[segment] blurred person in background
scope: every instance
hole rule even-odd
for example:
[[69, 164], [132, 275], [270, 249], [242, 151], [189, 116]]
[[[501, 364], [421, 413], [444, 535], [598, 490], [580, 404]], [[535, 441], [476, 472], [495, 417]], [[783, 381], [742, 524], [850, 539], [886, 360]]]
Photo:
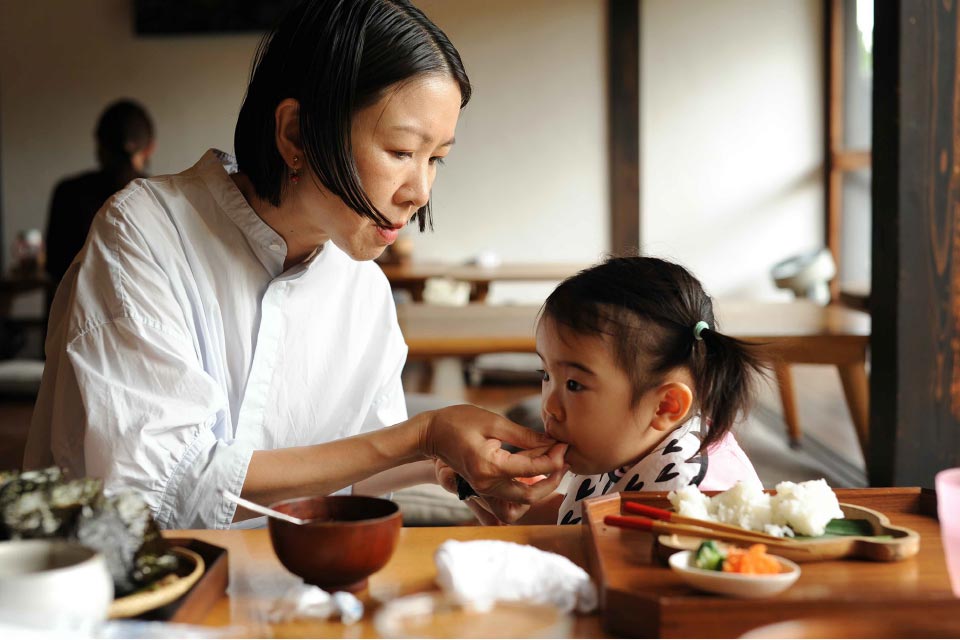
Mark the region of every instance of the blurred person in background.
[[155, 148], [154, 128], [152, 120], [144, 107], [132, 100], [122, 99], [111, 103], [100, 115], [95, 132], [99, 169], [62, 179], [55, 187], [51, 201], [46, 232], [46, 258], [45, 271], [50, 280], [47, 298], [48, 313], [56, 289], [70, 265], [83, 246], [94, 217], [109, 197], [137, 178], [146, 177], [146, 167]]

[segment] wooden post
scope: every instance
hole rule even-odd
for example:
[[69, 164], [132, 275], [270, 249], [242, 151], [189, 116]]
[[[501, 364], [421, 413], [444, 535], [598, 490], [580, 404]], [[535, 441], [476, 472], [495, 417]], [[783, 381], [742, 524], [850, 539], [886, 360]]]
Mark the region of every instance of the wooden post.
[[[831, 251], [839, 273], [841, 265], [841, 244], [840, 240], [842, 201], [843, 174], [835, 164], [835, 154], [844, 147], [843, 131], [844, 125], [844, 53], [843, 0], [823, 0], [824, 46], [824, 70], [825, 74], [824, 91], [825, 108], [824, 113], [824, 184], [825, 246]], [[838, 299], [840, 278], [839, 274], [830, 281], [830, 298], [834, 301]]]
[[611, 252], [618, 253], [638, 250], [640, 244], [639, 129], [640, 124], [639, 101], [640, 70], [639, 65], [639, 0], [607, 0], [608, 26], [608, 81], [610, 208]]
[[960, 123], [960, 83], [956, 69], [960, 48], [957, 3], [922, 0], [881, 0], [875, 4], [873, 128], [873, 229], [871, 311], [873, 319], [871, 343], [871, 429], [867, 464], [870, 483], [875, 486], [933, 486], [934, 473], [943, 468], [960, 466]]

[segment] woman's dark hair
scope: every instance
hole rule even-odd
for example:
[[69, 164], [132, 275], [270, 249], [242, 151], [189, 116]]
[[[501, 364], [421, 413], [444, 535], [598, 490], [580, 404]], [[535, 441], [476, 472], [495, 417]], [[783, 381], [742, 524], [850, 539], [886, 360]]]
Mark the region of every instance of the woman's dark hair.
[[[235, 150], [239, 169], [249, 177], [258, 196], [278, 207], [290, 172], [275, 144], [275, 108], [283, 99], [292, 98], [299, 102], [299, 129], [306, 162], [325, 188], [342, 199], [350, 208], [384, 228], [393, 225], [371, 202], [361, 184], [351, 148], [351, 118], [357, 111], [378, 101], [389, 86], [425, 74], [447, 74], [459, 84], [462, 109], [471, 97], [471, 86], [458, 53], [443, 32], [407, 0], [307, 0], [295, 6], [260, 43], [235, 132]], [[415, 213], [422, 231], [430, 218], [430, 203]]]
[[[646, 391], [660, 385], [666, 372], [685, 366], [693, 378], [696, 407], [708, 428], [701, 444], [701, 451], [719, 440], [733, 425], [739, 413], [750, 408], [755, 374], [763, 374], [767, 366], [758, 346], [722, 334], [718, 330], [712, 302], [697, 279], [683, 267], [661, 259], [649, 257], [615, 257], [579, 273], [562, 282], [546, 300], [541, 314], [581, 335], [610, 336], [617, 364], [630, 377], [634, 404]], [[710, 326], [700, 332], [698, 341], [693, 330], [701, 320]]]
[[101, 165], [107, 170], [120, 171], [129, 169], [133, 155], [147, 147], [154, 140], [154, 131], [153, 124], [146, 110], [137, 102], [127, 99], [112, 102], [101, 114], [96, 125], [95, 134], [98, 145], [97, 153]]

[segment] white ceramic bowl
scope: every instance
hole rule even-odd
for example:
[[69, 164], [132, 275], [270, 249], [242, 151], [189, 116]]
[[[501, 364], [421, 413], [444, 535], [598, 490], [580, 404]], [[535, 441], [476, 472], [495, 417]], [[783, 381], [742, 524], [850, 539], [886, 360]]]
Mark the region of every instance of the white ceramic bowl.
[[692, 565], [693, 551], [681, 551], [670, 556], [669, 563], [672, 570], [693, 587], [709, 592], [741, 598], [760, 598], [772, 596], [781, 593], [794, 584], [800, 575], [800, 567], [790, 560], [777, 556], [771, 556], [781, 564], [782, 572], [777, 574], [758, 575], [738, 574], [697, 568]]
[[86, 546], [63, 540], [20, 540], [0, 542], [0, 620], [29, 627], [68, 630], [91, 630], [106, 619], [113, 596], [113, 582], [105, 560], [101, 554]]

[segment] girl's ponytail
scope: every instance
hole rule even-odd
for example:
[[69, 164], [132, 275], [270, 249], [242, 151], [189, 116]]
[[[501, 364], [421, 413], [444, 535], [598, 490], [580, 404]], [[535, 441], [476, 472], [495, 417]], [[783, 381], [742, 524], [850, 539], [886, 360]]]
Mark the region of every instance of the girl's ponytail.
[[723, 334], [708, 328], [699, 331], [700, 339], [693, 338], [694, 343], [691, 361], [691, 371], [697, 391], [701, 416], [710, 425], [700, 447], [701, 452], [720, 440], [734, 425], [739, 415], [747, 413], [752, 402], [757, 375], [764, 376], [769, 366], [761, 345], [753, 344]]

